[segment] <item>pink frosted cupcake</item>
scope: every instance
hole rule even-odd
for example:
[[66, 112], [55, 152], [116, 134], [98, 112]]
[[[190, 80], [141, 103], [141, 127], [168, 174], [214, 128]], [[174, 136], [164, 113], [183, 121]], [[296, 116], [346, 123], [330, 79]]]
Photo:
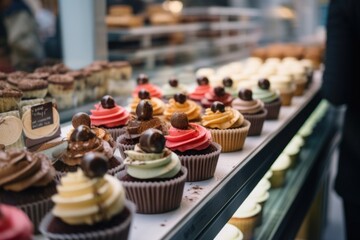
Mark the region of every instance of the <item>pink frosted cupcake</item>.
[[116, 104], [115, 100], [111, 96], [107, 95], [102, 98], [101, 102], [95, 105], [95, 109], [90, 110], [91, 114], [90, 117], [92, 126], [101, 127], [105, 129], [112, 135], [113, 139], [115, 139], [119, 136], [125, 132], [124, 126], [127, 125], [130, 118], [130, 114], [126, 110], [126, 109]]
[[165, 138], [159, 130], [153, 129], [149, 129], [141, 135], [139, 142], [133, 150], [126, 150], [127, 157], [124, 162], [127, 166], [125, 170], [119, 173], [118, 177], [121, 181], [126, 190], [126, 196], [137, 205], [137, 213], [154, 214], [166, 212], [179, 208], [182, 198], [184, 186], [187, 175], [186, 167], [182, 167], [179, 158], [176, 154], [165, 147]]
[[11, 206], [0, 204], [0, 240], [29, 240], [33, 239], [33, 226], [27, 215], [23, 213], [20, 209]]
[[252, 97], [252, 92], [250, 89], [242, 88], [239, 92], [239, 98], [236, 98], [232, 103], [232, 107], [237, 110], [244, 115], [245, 119], [249, 121], [251, 124], [248, 135], [251, 136], [256, 136], [261, 134], [263, 126], [265, 120], [267, 115], [267, 111], [264, 107], [264, 103], [260, 100], [258, 99], [254, 100]]
[[163, 101], [160, 99], [156, 97], [151, 97], [150, 92], [145, 89], [141, 89], [138, 93], [138, 96], [133, 98], [131, 104], [130, 103], [131, 113], [135, 113], [136, 112], [136, 108], [140, 101], [142, 100], [146, 100], [150, 102], [153, 108], [153, 115], [155, 116], [159, 116], [163, 115], [164, 109], [165, 109], [165, 105]]
[[171, 118], [171, 124], [172, 126], [169, 130], [169, 135], [166, 136], [166, 147], [175, 152], [179, 157], [183, 166], [185, 166], [188, 170], [188, 174], [187, 181], [201, 181], [213, 177], [221, 150], [221, 146], [213, 141], [212, 140], [210, 132], [203, 127], [197, 124], [188, 122], [188, 118], [185, 113], [177, 112]]
[[151, 97], [155, 97], [161, 99], [162, 97], [162, 92], [160, 88], [150, 83], [149, 84], [149, 79], [147, 75], [143, 74], [140, 74], [137, 79], [137, 86], [134, 90], [132, 94], [132, 95], [134, 98], [138, 96], [138, 92], [143, 89], [147, 90], [150, 94]]
[[192, 100], [199, 102], [202, 100], [207, 92], [211, 91], [212, 88], [211, 87], [209, 83], [209, 81], [207, 77], [201, 76], [202, 77], [198, 77], [197, 80], [198, 85], [193, 92], [189, 94], [189, 98]]
[[233, 97], [228, 93], [226, 93], [224, 87], [220, 86], [217, 86], [210, 91], [205, 94], [203, 99], [201, 101], [202, 106], [205, 108], [209, 108], [212, 104], [213, 102], [217, 101], [221, 102], [226, 106], [231, 106], [231, 102], [233, 101]]

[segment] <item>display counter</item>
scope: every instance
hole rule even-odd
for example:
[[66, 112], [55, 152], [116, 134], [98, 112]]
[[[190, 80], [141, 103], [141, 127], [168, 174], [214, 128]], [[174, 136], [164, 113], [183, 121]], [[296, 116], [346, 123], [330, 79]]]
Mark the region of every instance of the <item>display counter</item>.
[[[281, 108], [279, 119], [274, 121], [266, 121], [261, 136], [247, 137], [243, 151], [221, 154], [217, 166], [214, 177], [205, 181], [186, 183], [180, 208], [163, 214], [135, 214], [131, 229], [130, 240], [143, 239], [166, 239], [213, 239], [258, 182], [264, 175], [287, 144], [321, 101], [319, 90], [321, 83], [321, 72], [316, 72], [313, 82], [303, 96], [294, 98], [291, 106]], [[301, 153], [302, 164], [291, 174], [285, 187], [274, 191], [264, 212], [264, 222], [258, 229], [256, 235], [258, 239], [271, 239], [285, 236], [284, 222], [288, 223], [292, 217], [292, 212], [298, 210], [299, 198], [303, 193], [312, 190], [304, 188], [309, 180], [315, 165], [319, 171], [325, 163], [318, 161], [320, 155], [327, 151], [334, 138], [336, 126], [331, 116], [326, 115], [325, 122], [316, 128], [314, 134], [310, 137], [305, 149]], [[65, 136], [72, 127], [70, 123], [64, 123], [61, 133]], [[299, 226], [300, 222], [295, 228]]]

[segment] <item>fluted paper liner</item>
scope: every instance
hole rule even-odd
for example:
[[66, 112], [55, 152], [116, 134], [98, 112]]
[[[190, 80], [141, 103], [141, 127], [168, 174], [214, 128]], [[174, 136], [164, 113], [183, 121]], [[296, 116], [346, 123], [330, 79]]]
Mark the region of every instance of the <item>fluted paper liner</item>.
[[245, 119], [249, 121], [251, 124], [248, 134], [248, 136], [257, 136], [261, 134], [263, 127], [263, 125], [267, 115], [267, 111], [265, 108], [261, 113], [255, 114], [249, 115], [251, 114], [244, 114]]
[[279, 188], [283, 186], [285, 182], [286, 172], [287, 170], [285, 169], [283, 170], [273, 170], [273, 174], [269, 180], [271, 184], [271, 188]]
[[238, 228], [243, 234], [244, 238], [242, 239], [246, 240], [250, 240], [253, 239], [254, 232], [256, 225], [258, 222], [259, 214], [253, 215], [255, 216], [244, 218], [238, 218], [232, 217], [229, 221], [228, 223], [232, 224]]
[[282, 92], [284, 93], [280, 93], [281, 102], [282, 106], [290, 106], [292, 102], [293, 94], [293, 92]]
[[268, 112], [266, 118], [268, 120], [273, 120], [278, 119], [280, 112], [281, 107], [281, 103], [280, 98], [279, 100], [269, 103], [264, 103], [264, 106], [265, 108]]
[[294, 96], [302, 96], [304, 93], [304, 91], [306, 87], [307, 82], [302, 82], [304, 83], [296, 83], [296, 87], [295, 89]]
[[244, 119], [244, 123], [241, 127], [232, 129], [207, 129], [210, 131], [212, 138], [213, 142], [215, 142], [221, 145], [222, 151], [223, 152], [231, 152], [241, 150], [243, 147], [251, 124], [249, 121], [245, 120]]
[[110, 134], [115, 141], [119, 136], [120, 136], [126, 132], [126, 128], [124, 127], [120, 127], [118, 128], [104, 128], [109, 134], [110, 132]]
[[[166, 212], [173, 210], [179, 207], [181, 202], [185, 183], [188, 171], [185, 167], [181, 167], [182, 176], [176, 178], [168, 180], [152, 182], [121, 181], [126, 190], [126, 197], [135, 203], [137, 208], [136, 210], [138, 213], [149, 214], [154, 214]], [[118, 175], [119, 180], [125, 175], [126, 175], [126, 171], [121, 171]]]
[[125, 144], [121, 143], [122, 139], [124, 139], [124, 135], [125, 134], [121, 135], [117, 138], [116, 139], [116, 143], [119, 149], [120, 154], [122, 159], [124, 159], [128, 156], [125, 153], [126, 150], [134, 150], [136, 144]]
[[130, 212], [130, 214], [127, 219], [123, 222], [110, 228], [102, 230], [95, 230], [91, 232], [75, 233], [68, 233], [70, 234], [64, 233], [65, 234], [57, 233], [50, 233], [47, 229], [53, 218], [54, 217], [51, 212], [47, 214], [41, 223], [39, 229], [42, 234], [48, 239], [55, 240], [113, 240], [128, 239], [129, 231], [130, 231], [130, 227], [133, 217], [135, 210], [135, 206], [131, 201], [126, 201], [125, 206]]
[[212, 144], [216, 149], [216, 150], [208, 154], [196, 155], [189, 155], [179, 156], [182, 165], [187, 168], [188, 172], [187, 178], [187, 182], [199, 181], [206, 180], [214, 176], [214, 174], [217, 164], [219, 156], [221, 151], [221, 147], [218, 143], [214, 142]]

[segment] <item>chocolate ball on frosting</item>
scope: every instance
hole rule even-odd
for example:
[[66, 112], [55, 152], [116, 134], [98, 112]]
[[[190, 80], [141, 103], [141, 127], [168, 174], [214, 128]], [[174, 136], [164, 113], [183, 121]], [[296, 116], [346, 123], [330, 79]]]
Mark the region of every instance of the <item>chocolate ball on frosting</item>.
[[90, 178], [95, 178], [102, 177], [107, 173], [108, 169], [108, 160], [105, 155], [102, 154], [97, 152], [90, 152], [85, 154], [83, 158], [81, 163], [81, 167], [85, 175]]
[[239, 98], [246, 101], [251, 101], [253, 99], [252, 96], [252, 92], [251, 90], [246, 88], [242, 88], [242, 90], [241, 88], [238, 94]]
[[185, 113], [181, 112], [175, 112], [172, 116], [170, 121], [172, 126], [175, 128], [179, 129], [183, 129], [184, 130], [188, 129], [189, 124], [187, 115]]
[[149, 78], [148, 77], [146, 74], [139, 74], [139, 76], [137, 78], [137, 83], [138, 85], [145, 84], [149, 82]]
[[214, 88], [214, 92], [216, 96], [221, 97], [225, 95], [226, 93], [224, 87], [220, 86], [218, 86]]
[[115, 101], [113, 97], [109, 95], [105, 95], [101, 100], [101, 104], [103, 108], [108, 109], [114, 108], [115, 106]]
[[175, 77], [171, 77], [173, 78], [170, 78], [168, 82], [171, 87], [177, 87], [178, 85], [178, 81]]
[[136, 113], [138, 120], [144, 121], [152, 119], [153, 115], [153, 108], [150, 102], [146, 100], [141, 100], [137, 106], [136, 109]]
[[80, 125], [73, 131], [70, 137], [70, 140], [73, 141], [87, 141], [95, 137], [96, 137], [96, 135], [89, 127], [84, 125]]
[[138, 93], [138, 97], [141, 99], [150, 99], [151, 97], [150, 98], [150, 93], [146, 90], [145, 89], [141, 89]]
[[139, 140], [139, 145], [142, 150], [148, 153], [160, 153], [164, 150], [166, 140], [161, 131], [154, 129], [151, 128], [142, 133]]
[[199, 86], [206, 85], [210, 84], [209, 83], [209, 81], [207, 77], [203, 76], [199, 76], [197, 79], [197, 82]]
[[211, 107], [211, 111], [215, 113], [216, 111], [225, 112], [225, 106], [222, 102], [216, 101], [212, 103]]
[[258, 80], [258, 85], [261, 89], [268, 90], [270, 87], [270, 81], [267, 79], [263, 78]]
[[90, 117], [87, 113], [83, 112], [77, 112], [72, 118], [72, 126], [75, 128], [79, 127], [80, 125], [84, 125], [90, 127], [91, 125], [91, 121]]
[[232, 87], [233, 83], [233, 80], [229, 77], [225, 77], [222, 82], [224, 83], [222, 84], [226, 87]]
[[181, 93], [176, 93], [174, 96], [174, 100], [179, 103], [184, 104], [186, 102], [187, 98], [187, 96], [185, 94]]

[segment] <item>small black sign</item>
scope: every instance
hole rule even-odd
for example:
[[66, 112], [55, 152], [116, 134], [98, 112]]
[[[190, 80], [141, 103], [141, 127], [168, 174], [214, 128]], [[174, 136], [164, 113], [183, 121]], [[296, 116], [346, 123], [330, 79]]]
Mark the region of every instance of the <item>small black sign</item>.
[[32, 129], [35, 129], [43, 127], [49, 125], [53, 124], [54, 120], [53, 119], [53, 106], [52, 102], [48, 102], [46, 103], [34, 106], [31, 107], [31, 119]]

